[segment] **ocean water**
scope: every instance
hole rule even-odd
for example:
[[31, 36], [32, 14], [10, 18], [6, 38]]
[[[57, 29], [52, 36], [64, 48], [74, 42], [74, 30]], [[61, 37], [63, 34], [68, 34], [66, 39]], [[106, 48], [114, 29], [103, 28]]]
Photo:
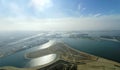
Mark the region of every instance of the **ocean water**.
[[[88, 53], [94, 55], [105, 58], [115, 61], [120, 63], [120, 42], [116, 42], [104, 40], [94, 40], [90, 39], [74, 38], [56, 38], [54, 39], [60, 40], [64, 42], [71, 47], [80, 51]], [[36, 50], [38, 47], [39, 46], [35, 46], [35, 47], [27, 49], [20, 51], [8, 56], [1, 58], [0, 59], [0, 67], [5, 66], [11, 66], [18, 67], [23, 68], [21, 67], [26, 67], [27, 64], [30, 63], [31, 60], [28, 60], [24, 58], [24, 54], [29, 52], [32, 51]], [[85, 31], [87, 32], [80, 32], [82, 33], [86, 33], [90, 35], [91, 36], [96, 37], [102, 35], [107, 35], [116, 36], [120, 36], [120, 31], [108, 31], [110, 32], [102, 31], [98, 32], [94, 31], [91, 32], [87, 31], [89, 32]], [[49, 40], [53, 39], [54, 38], [49, 38]], [[35, 34], [40, 33], [38, 32], [36, 33], [32, 33]], [[29, 35], [30, 36], [32, 36], [30, 32]], [[19, 33], [19, 37], [21, 38], [21, 36]], [[3, 48], [5, 47], [0, 47], [0, 49]], [[27, 37], [26, 33], [25, 36], [26, 37]], [[17, 35], [16, 37], [18, 37]], [[38, 37], [37, 39], [39, 39]], [[7, 41], [7, 38], [6, 39]], [[10, 42], [10, 39], [9, 40]]]
[[110, 60], [112, 60], [120, 63], [120, 42], [107, 41], [103, 40], [96, 40], [82, 39], [63, 39], [63, 41], [71, 47], [80, 51], [81, 51], [94, 55], [101, 57], [106, 58]]

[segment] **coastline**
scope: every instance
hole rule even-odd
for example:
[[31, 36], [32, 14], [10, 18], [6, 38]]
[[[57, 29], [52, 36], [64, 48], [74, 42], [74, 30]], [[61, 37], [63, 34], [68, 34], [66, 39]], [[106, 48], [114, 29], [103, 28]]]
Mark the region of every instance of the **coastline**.
[[[78, 70], [87, 70], [91, 69], [94, 70], [98, 70], [94, 68], [102, 68], [104, 67], [109, 69], [105, 69], [108, 70], [109, 70], [110, 67], [111, 69], [114, 68], [118, 69], [119, 70], [120, 68], [120, 63], [118, 63], [114, 61], [102, 58], [102, 57], [95, 56], [87, 53], [83, 52], [80, 51], [70, 47], [66, 44], [63, 42], [56, 42], [54, 43], [48, 47], [44, 49], [40, 49], [39, 50], [25, 54], [24, 57], [27, 59], [32, 59], [40, 57], [42, 57], [42, 55], [40, 55], [41, 52], [43, 54], [43, 55], [47, 55], [48, 54], [53, 53], [57, 55], [55, 60], [54, 60], [47, 64], [41, 66], [37, 66], [28, 68], [19, 68], [16, 70], [37, 70], [37, 69], [41, 70], [43, 68], [47, 68], [46, 66], [52, 65], [54, 63], [61, 60], [69, 62], [71, 64], [77, 64]], [[39, 55], [36, 56], [31, 58], [31, 57], [30, 58], [28, 54], [31, 54], [32, 53], [34, 54], [30, 55], [31, 56], [38, 53], [39, 53], [39, 54]], [[2, 68], [4, 69], [4, 68], [7, 70], [9, 69], [6, 69], [7, 67]], [[14, 70], [14, 69], [15, 68], [11, 69]], [[42, 50], [44, 51], [42, 51], [41, 50]], [[44, 54], [45, 53], [47, 53], [45, 54]], [[87, 69], [88, 68], [90, 69]]]
[[104, 38], [99, 38], [100, 40], [104, 40], [116, 42], [120, 42], [120, 41], [116, 39], [112, 39]]

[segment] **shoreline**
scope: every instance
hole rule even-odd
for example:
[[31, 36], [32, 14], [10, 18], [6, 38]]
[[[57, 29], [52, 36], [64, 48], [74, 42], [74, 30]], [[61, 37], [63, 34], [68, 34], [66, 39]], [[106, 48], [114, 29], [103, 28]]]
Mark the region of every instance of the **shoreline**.
[[[91, 60], [95, 60], [95, 61], [99, 58], [103, 58], [101, 57], [100, 57], [87, 53], [80, 51], [70, 47], [63, 42], [62, 42], [65, 46], [66, 48], [63, 49], [68, 49], [67, 53], [68, 52], [72, 51], [71, 52], [73, 51], [82, 56], [86, 57]], [[26, 53], [25, 56], [25, 57], [29, 59], [34, 59], [36, 57], [31, 58], [31, 56], [30, 58], [28, 54], [28, 57]], [[63, 56], [65, 54], [60, 55], [62, 54], [57, 54], [55, 55]], [[40, 49], [39, 51], [38, 49], [36, 53], [40, 53]], [[48, 49], [50, 50], [50, 47], [47, 47], [49, 48], [45, 48]], [[117, 61], [109, 60], [115, 62]], [[71, 54], [73, 55], [73, 53], [68, 53]], [[33, 53], [35, 53], [34, 51]], [[55, 53], [54, 51], [53, 53]], [[38, 55], [37, 57], [39, 57]], [[119, 63], [118, 61], [117, 63]], [[59, 44], [58, 43], [58, 45], [59, 45]], [[57, 52], [56, 51], [56, 53], [57, 53]], [[77, 55], [76, 54], [76, 56], [77, 56]]]
[[99, 38], [100, 40], [104, 40], [116, 42], [120, 42], [120, 41], [116, 39], [112, 39], [104, 38]]
[[[81, 68], [85, 68], [83, 70], [88, 70], [86, 69], [87, 67], [83, 67], [85, 66], [89, 66], [88, 67], [89, 68], [96, 67], [98, 66], [99, 69], [99, 66], [102, 66], [109, 68], [117, 68], [120, 69], [119, 67], [120, 65], [120, 63], [110, 60], [100, 57], [96, 56], [83, 52], [80, 51], [73, 48], [69, 47], [69, 45], [68, 45], [63, 42], [56, 42], [51, 45], [51, 46], [44, 49], [38, 49], [40, 50], [30, 52], [25, 54], [24, 57], [24, 58], [31, 59], [31, 60], [37, 58], [41, 57], [43, 56], [39, 54], [41, 54], [46, 55], [51, 53], [56, 54], [56, 58], [52, 61], [46, 64], [39, 66], [39, 65], [34, 67], [24, 68], [20, 68], [20, 70], [34, 70], [38, 69], [41, 70], [41, 68], [45, 68], [50, 65], [51, 65], [56, 62], [61, 60], [66, 61], [73, 64], [77, 64], [78, 70], [81, 70]], [[36, 56], [32, 58], [27, 55], [27, 54], [31, 54], [32, 52], [32, 55], [29, 55], [31, 56], [38, 53], [39, 55]], [[97, 69], [93, 69], [91, 70], [95, 70]], [[45, 51], [40, 51], [43, 50]], [[0, 68], [1, 70], [1, 66]]]

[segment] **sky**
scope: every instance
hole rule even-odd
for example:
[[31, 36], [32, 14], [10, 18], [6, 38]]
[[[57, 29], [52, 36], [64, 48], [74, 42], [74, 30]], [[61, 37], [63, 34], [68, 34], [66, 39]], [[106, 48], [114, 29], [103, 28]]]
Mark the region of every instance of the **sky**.
[[33, 30], [42, 31], [40, 30], [49, 31], [47, 30], [54, 31], [73, 31], [78, 30], [76, 31], [83, 30], [120, 30], [120, 0], [0, 0], [0, 31], [8, 30], [6, 31], [21, 30], [30, 30], [35, 31]]

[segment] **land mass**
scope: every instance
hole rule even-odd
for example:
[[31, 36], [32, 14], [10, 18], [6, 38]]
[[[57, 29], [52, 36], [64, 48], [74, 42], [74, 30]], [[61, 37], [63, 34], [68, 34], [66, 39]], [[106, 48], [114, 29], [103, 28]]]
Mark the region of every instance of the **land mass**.
[[119, 63], [106, 59], [96, 56], [82, 52], [77, 50], [70, 47], [66, 44], [62, 42], [51, 41], [49, 42], [45, 45], [42, 46], [41, 49], [28, 53], [25, 54], [25, 58], [28, 59], [33, 59], [45, 56], [46, 55], [52, 54], [56, 54], [57, 56], [55, 60], [50, 62], [50, 63], [40, 66], [39, 65], [34, 67], [26, 68], [22, 68], [8, 67], [4, 67], [0, 68], [0, 70], [120, 70], [120, 63]]

